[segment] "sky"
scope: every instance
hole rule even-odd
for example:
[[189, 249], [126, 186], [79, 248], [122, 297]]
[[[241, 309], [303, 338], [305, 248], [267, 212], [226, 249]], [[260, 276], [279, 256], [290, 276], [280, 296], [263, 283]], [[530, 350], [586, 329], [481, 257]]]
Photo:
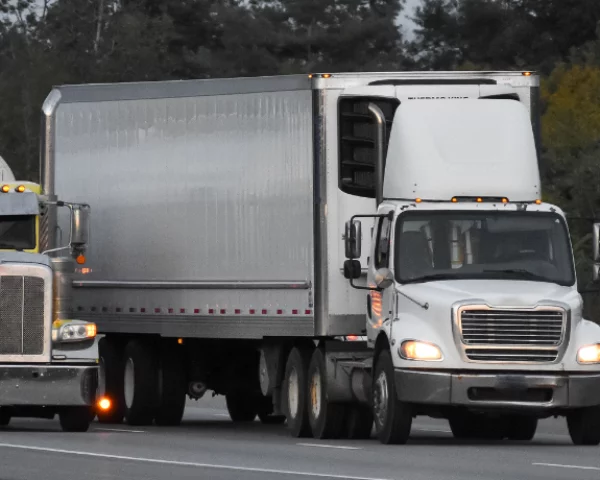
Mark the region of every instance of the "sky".
[[413, 16], [414, 10], [421, 2], [421, 0], [406, 0], [405, 8], [399, 20], [400, 25], [403, 27], [403, 32], [406, 39], [411, 39], [413, 36], [413, 30], [415, 26], [413, 22], [408, 19], [407, 17]]

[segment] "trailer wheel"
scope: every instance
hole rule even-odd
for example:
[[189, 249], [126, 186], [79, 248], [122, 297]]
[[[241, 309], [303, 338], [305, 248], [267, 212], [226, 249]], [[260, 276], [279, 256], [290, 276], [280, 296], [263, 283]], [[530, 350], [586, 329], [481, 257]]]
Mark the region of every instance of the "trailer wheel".
[[371, 436], [374, 421], [371, 407], [364, 405], [349, 405], [347, 408], [346, 432], [349, 439], [369, 439]]
[[513, 416], [506, 419], [508, 424], [507, 427], [507, 436], [509, 440], [518, 441], [530, 441], [534, 438], [538, 424], [538, 419], [534, 417], [520, 416]]
[[154, 351], [151, 344], [137, 340], [133, 340], [126, 346], [124, 358], [125, 363], [124, 372], [124, 393], [126, 410], [125, 415], [128, 424], [134, 426], [150, 425], [154, 417], [157, 401], [157, 381], [158, 377]]
[[385, 350], [379, 354], [376, 362], [372, 393], [372, 403], [376, 432], [381, 444], [405, 444], [409, 437], [412, 424], [412, 411], [410, 405], [398, 400], [396, 389], [392, 359], [389, 351]]
[[12, 417], [9, 410], [6, 408], [0, 408], [0, 427], [2, 427], [7, 426], [10, 422]]
[[98, 396], [105, 396], [109, 398], [111, 402], [111, 408], [107, 411], [97, 411], [97, 418], [100, 423], [105, 423], [118, 424], [122, 422], [125, 412], [125, 405], [123, 389], [123, 352], [118, 342], [110, 338], [104, 337], [98, 342], [99, 354], [99, 373]]
[[308, 405], [307, 394], [308, 384], [307, 377], [310, 360], [310, 350], [294, 347], [290, 353], [286, 365], [285, 377], [282, 394], [283, 400], [283, 407], [285, 411], [288, 426], [291, 432], [293, 437], [309, 437], [311, 433], [307, 409]]
[[326, 360], [322, 350], [314, 349], [308, 372], [309, 397], [308, 400], [308, 417], [313, 436], [314, 438], [323, 439], [336, 439], [341, 437], [344, 431], [344, 423], [346, 410], [345, 405], [333, 403], [328, 400], [327, 391], [327, 381]]
[[70, 407], [59, 411], [59, 420], [62, 430], [66, 432], [86, 432], [89, 428], [89, 427], [94, 417], [93, 407]]
[[567, 423], [569, 432], [572, 442], [576, 445], [581, 445], [596, 446], [600, 444], [600, 406], [594, 406], [575, 410], [567, 414]]
[[160, 366], [158, 370], [158, 404], [155, 416], [155, 423], [160, 426], [175, 426], [180, 424], [184, 414], [186, 398], [186, 373], [184, 367], [184, 359], [181, 349], [176, 345], [171, 345], [163, 344], [161, 351], [160, 362]]
[[230, 417], [233, 422], [250, 422], [254, 421], [257, 415], [258, 406], [257, 405], [257, 399], [246, 391], [242, 390], [232, 390], [226, 393], [226, 401], [227, 407]]

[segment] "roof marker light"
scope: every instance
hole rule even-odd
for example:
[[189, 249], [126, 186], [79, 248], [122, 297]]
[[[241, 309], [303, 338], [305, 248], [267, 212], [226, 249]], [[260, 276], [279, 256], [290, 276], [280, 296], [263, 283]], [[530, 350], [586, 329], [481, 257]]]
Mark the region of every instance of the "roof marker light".
[[10, 186], [8, 185], [4, 185], [1, 187], [1, 191], [4, 193], [8, 193], [10, 190]]
[[20, 185], [15, 188], [15, 190], [16, 192], [21, 193], [25, 192], [25, 187], [24, 185]]
[[455, 197], [451, 197], [453, 198], [451, 199], [452, 203], [457, 203], [458, 201], [459, 200]]
[[524, 76], [531, 76], [532, 74], [532, 72], [528, 71], [526, 71], [521, 74]]
[[536, 199], [535, 202], [535, 204], [540, 205], [542, 202], [542, 200], [540, 199]]
[[415, 201], [417, 203], [421, 203], [422, 201], [422, 199], [420, 198], [416, 198]]
[[480, 203], [484, 201], [483, 200], [481, 197], [477, 197], [476, 201], [478, 202], [476, 203]]
[[323, 74], [322, 77], [325, 78], [329, 78], [333, 75], [329, 74]]
[[506, 197], [502, 198], [502, 203], [507, 203], [509, 202], [508, 198], [504, 198]]

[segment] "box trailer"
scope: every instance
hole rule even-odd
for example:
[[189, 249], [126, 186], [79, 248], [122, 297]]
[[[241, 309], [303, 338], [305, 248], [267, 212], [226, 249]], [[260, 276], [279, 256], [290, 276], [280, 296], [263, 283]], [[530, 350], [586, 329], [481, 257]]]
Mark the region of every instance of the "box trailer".
[[[384, 393], [371, 378], [383, 348], [379, 338], [386, 338], [393, 352], [396, 340], [383, 326], [373, 337], [372, 315], [375, 293], [384, 292], [384, 302], [404, 296], [391, 271], [376, 269], [378, 227], [363, 239], [353, 216], [372, 217], [376, 228], [386, 207], [393, 223], [416, 202], [419, 207], [442, 201], [432, 190], [472, 193], [487, 168], [498, 175], [499, 188], [479, 192], [476, 204], [455, 201], [461, 208], [522, 209], [541, 198], [536, 150], [539, 127], [539, 77], [529, 72], [397, 72], [338, 74], [66, 86], [56, 87], [44, 103], [43, 181], [47, 192], [90, 204], [94, 210], [88, 267], [80, 270], [73, 284], [78, 317], [95, 322], [104, 337], [100, 342], [101, 389], [112, 401], [114, 410], [99, 414], [100, 421], [169, 425], [181, 421], [186, 394], [198, 399], [208, 390], [225, 395], [232, 420], [286, 422], [294, 435], [365, 437], [374, 423], [382, 442], [405, 441], [411, 425], [391, 428], [376, 407]], [[464, 152], [471, 160], [481, 158], [482, 142], [473, 131], [489, 122], [487, 141], [511, 154], [522, 148], [525, 153], [499, 164], [499, 154], [477, 164], [429, 164], [425, 155]], [[425, 396], [409, 417], [419, 414], [443, 415], [468, 407], [486, 410], [485, 400], [429, 402]], [[449, 128], [449, 118], [466, 122], [463, 130], [454, 128], [453, 141], [426, 132]], [[548, 409], [534, 402], [532, 426], [540, 415], [579, 404], [557, 404]], [[494, 357], [496, 374], [516, 368], [506, 357]], [[466, 357], [454, 370], [489, 369], [490, 364], [474, 363]], [[519, 203], [504, 204], [497, 192], [512, 192]], [[67, 218], [51, 217], [58, 233], [67, 227]], [[495, 400], [493, 404], [513, 409], [515, 402]], [[516, 369], [540, 369], [540, 364], [519, 364]], [[499, 286], [519, 284], [519, 279], [505, 278]], [[386, 303], [381, 324], [391, 321]], [[434, 121], [438, 109], [447, 123]], [[392, 355], [395, 369], [404, 361]], [[368, 341], [341, 341], [366, 336]], [[551, 361], [550, 371], [562, 365]], [[442, 188], [451, 181], [457, 188]], [[538, 195], [528, 198], [533, 187]]]

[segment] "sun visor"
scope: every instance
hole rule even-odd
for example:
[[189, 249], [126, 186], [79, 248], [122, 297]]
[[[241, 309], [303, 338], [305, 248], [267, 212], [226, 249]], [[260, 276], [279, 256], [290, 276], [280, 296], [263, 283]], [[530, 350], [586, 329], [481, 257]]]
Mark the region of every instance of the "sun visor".
[[4, 216], [15, 215], [38, 215], [40, 211], [39, 206], [38, 198], [36, 194], [31, 192], [25, 192], [23, 193], [0, 193], [0, 215]]

